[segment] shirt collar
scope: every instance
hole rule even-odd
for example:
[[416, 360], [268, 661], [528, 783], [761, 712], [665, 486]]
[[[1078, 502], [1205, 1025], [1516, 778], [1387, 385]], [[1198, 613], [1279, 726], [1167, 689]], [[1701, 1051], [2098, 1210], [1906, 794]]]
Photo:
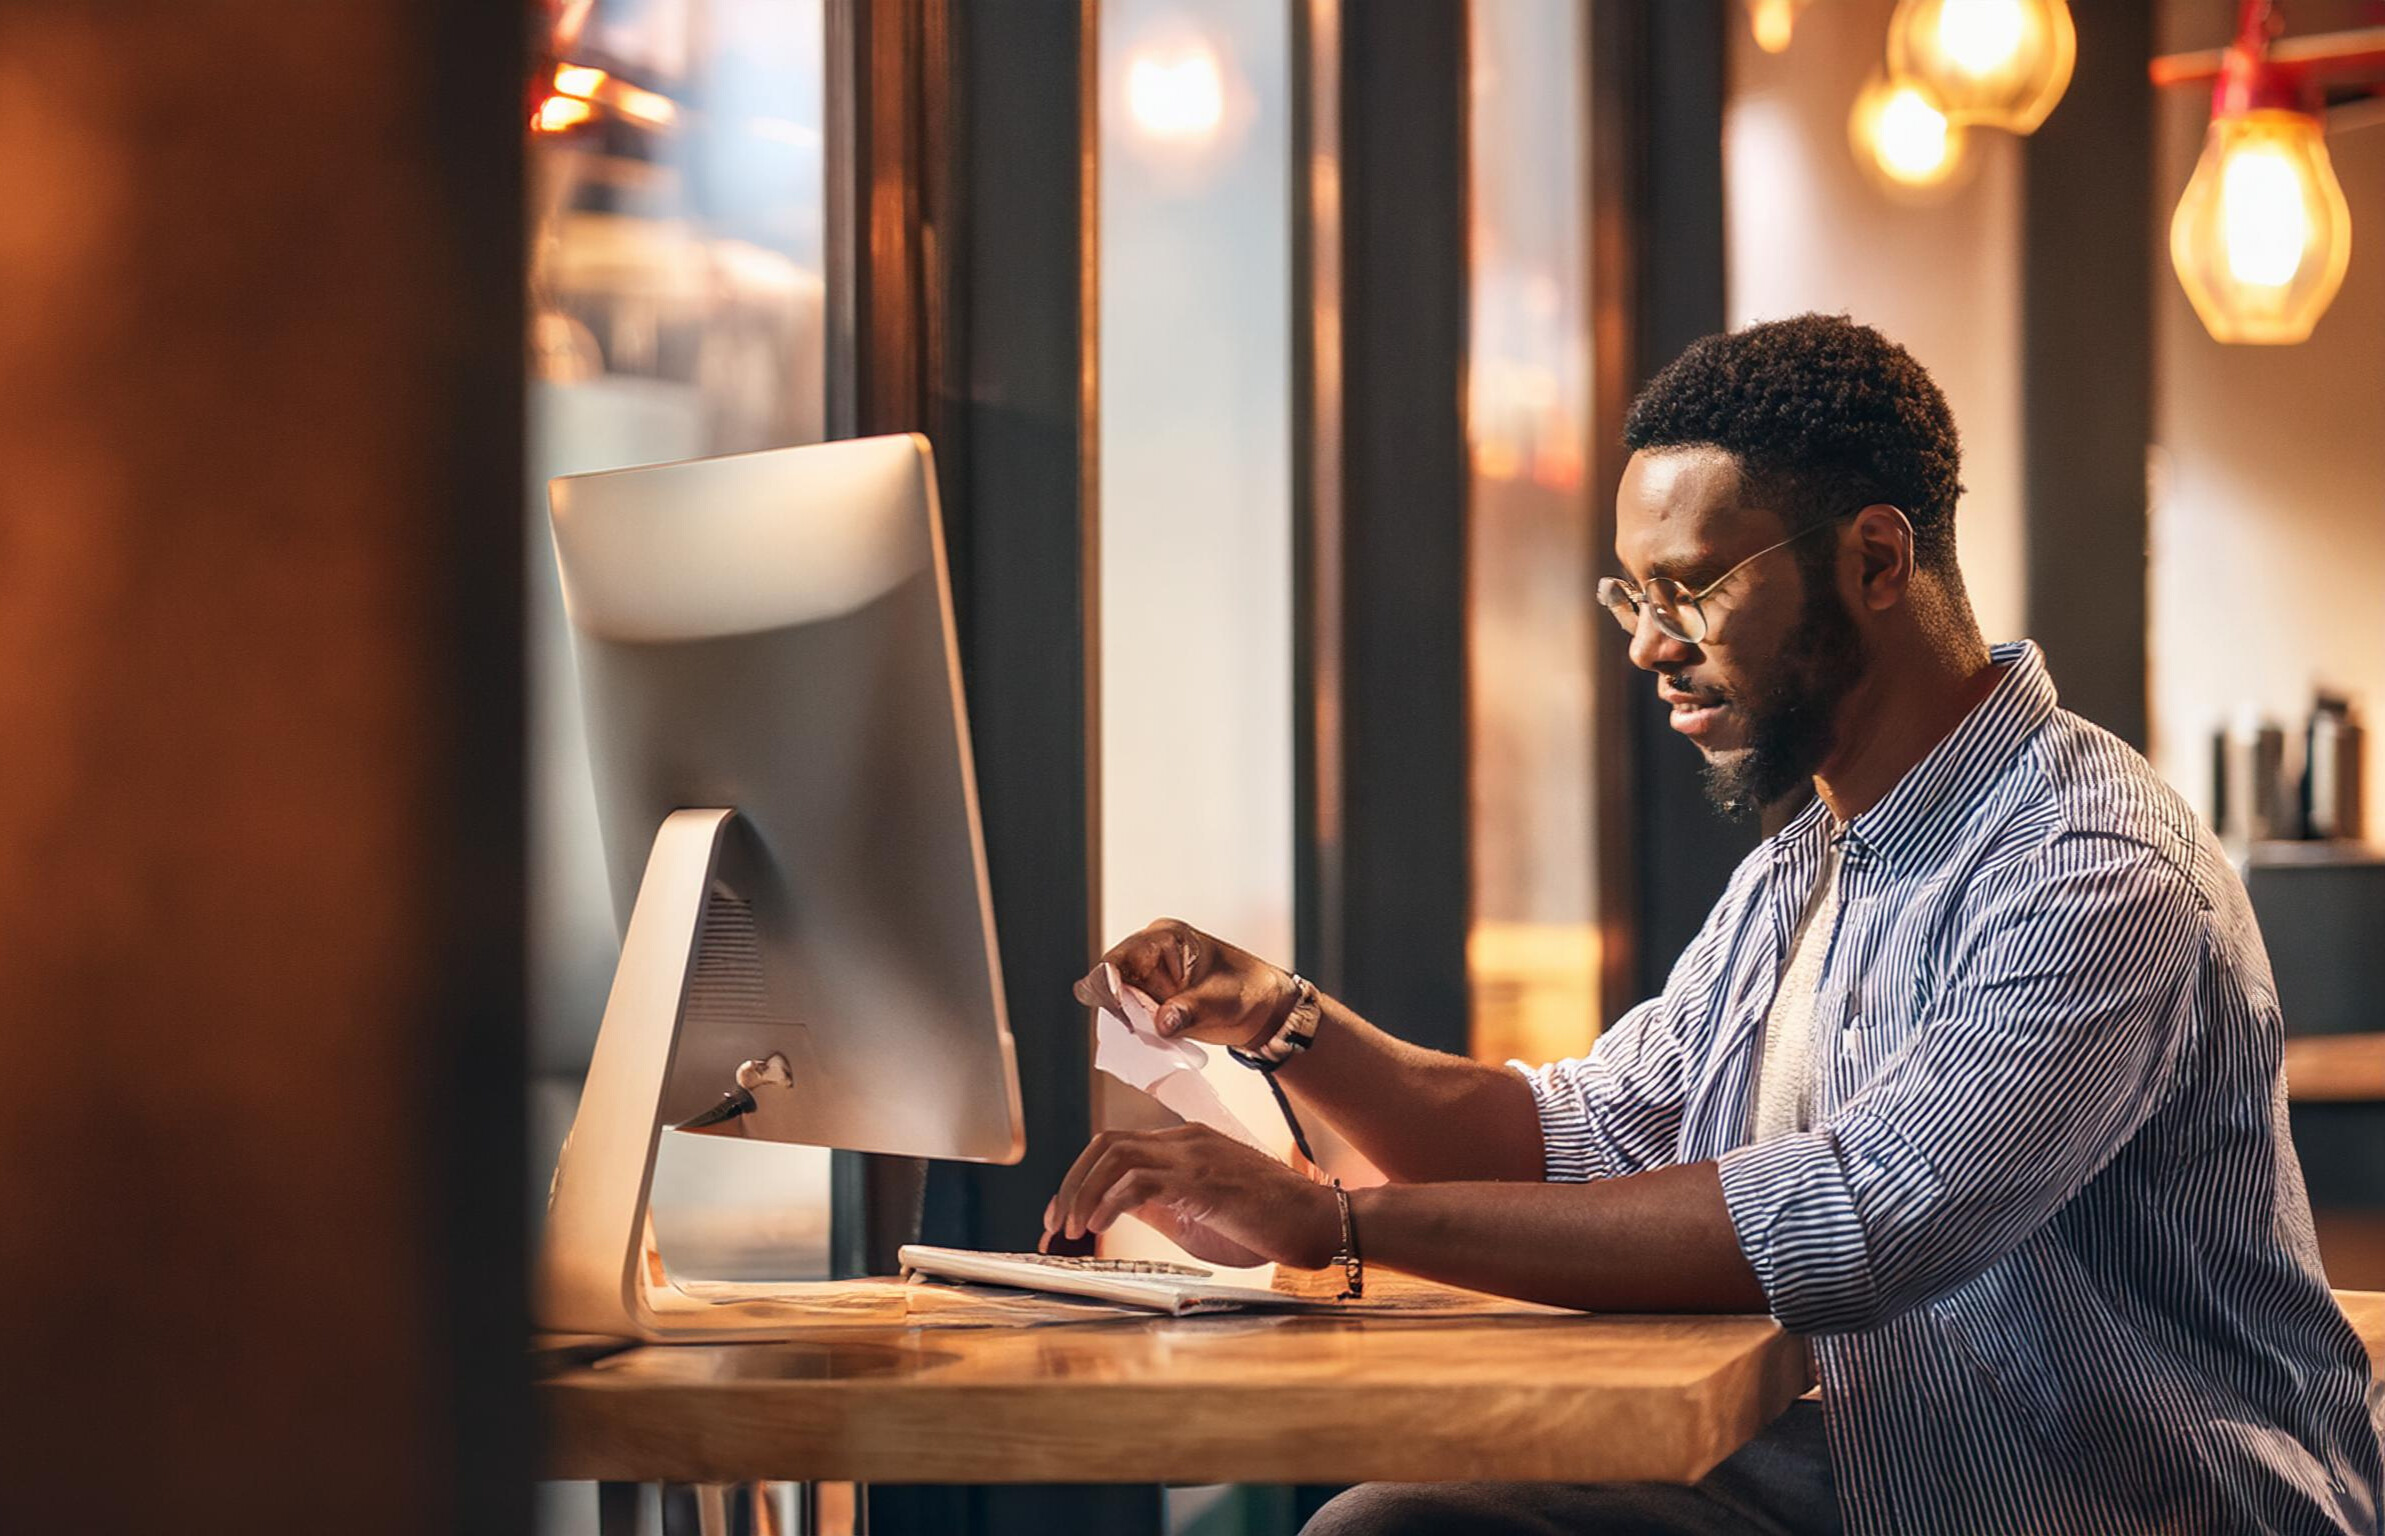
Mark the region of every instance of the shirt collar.
[[[1896, 783], [1885, 797], [1850, 822], [1843, 833], [1847, 852], [1853, 857], [1875, 856], [1891, 866], [1928, 853], [1957, 819], [1954, 815], [2000, 774], [2023, 743], [2055, 711], [2058, 694], [2036, 643], [2025, 640], [1991, 647], [1990, 662], [2006, 669], [1989, 694]], [[1784, 852], [1820, 838], [1831, 823], [1827, 805], [1817, 797], [1772, 840]]]

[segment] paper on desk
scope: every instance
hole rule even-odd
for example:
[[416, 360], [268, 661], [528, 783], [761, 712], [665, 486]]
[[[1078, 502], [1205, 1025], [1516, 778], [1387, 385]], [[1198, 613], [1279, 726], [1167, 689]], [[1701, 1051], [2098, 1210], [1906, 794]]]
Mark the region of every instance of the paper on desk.
[[1232, 1111], [1202, 1073], [1210, 1052], [1195, 1041], [1164, 1038], [1156, 1028], [1157, 1003], [1138, 988], [1122, 985], [1113, 967], [1105, 967], [1109, 996], [1120, 1000], [1122, 1012], [1104, 1007], [1097, 1012], [1095, 1068], [1152, 1097], [1186, 1121], [1206, 1125], [1262, 1151], [1269, 1150]]

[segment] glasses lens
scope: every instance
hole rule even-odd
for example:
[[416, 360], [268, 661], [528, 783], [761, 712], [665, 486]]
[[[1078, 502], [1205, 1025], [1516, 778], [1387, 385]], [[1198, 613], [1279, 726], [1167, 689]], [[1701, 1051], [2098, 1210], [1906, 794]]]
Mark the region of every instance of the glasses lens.
[[1636, 632], [1638, 621], [1638, 597], [1632, 588], [1618, 578], [1608, 577], [1600, 580], [1596, 589], [1596, 599], [1615, 619], [1619, 626], [1628, 632]]
[[1652, 611], [1660, 630], [1672, 638], [1686, 644], [1696, 644], [1705, 636], [1706, 628], [1702, 612], [1688, 590], [1670, 579], [1661, 577], [1649, 580], [1641, 595]]

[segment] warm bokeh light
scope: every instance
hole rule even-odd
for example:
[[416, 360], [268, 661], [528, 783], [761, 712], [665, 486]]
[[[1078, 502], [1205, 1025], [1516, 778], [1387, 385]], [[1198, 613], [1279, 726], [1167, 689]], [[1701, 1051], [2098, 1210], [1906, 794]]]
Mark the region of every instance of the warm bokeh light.
[[654, 92], [622, 84], [613, 93], [613, 104], [623, 115], [652, 127], [666, 127], [677, 121], [677, 106], [670, 99]]
[[1224, 119], [1225, 81], [1215, 53], [1196, 41], [1168, 49], [1152, 49], [1137, 53], [1128, 64], [1126, 90], [1129, 115], [1138, 129], [1152, 139], [1174, 143], [1198, 143], [1214, 137]]
[[1792, 44], [1796, 22], [1810, 0], [1746, 0], [1752, 35], [1759, 48], [1768, 53], [1778, 54], [1786, 51]]
[[2319, 118], [2299, 111], [2267, 109], [2220, 117], [2211, 124], [2203, 152], [2171, 223], [2171, 258], [2180, 282], [2209, 333], [2223, 343], [2288, 344], [2304, 341], [2341, 286], [2350, 255], [2351, 227], [2348, 206], [2331, 164]]
[[593, 99], [609, 77], [605, 70], [591, 66], [564, 64], [556, 68], [554, 78], [554, 90], [561, 95], [583, 99]]
[[1951, 122], [2029, 133], [2042, 123], [2067, 88], [2076, 59], [2076, 31], [2066, 0], [1900, 0], [1890, 22], [1888, 62], [1891, 74], [1924, 85]]
[[613, 78], [606, 70], [595, 66], [564, 63], [556, 67], [553, 74], [553, 91], [541, 104], [532, 121], [535, 131], [561, 132], [591, 120], [600, 106], [650, 128], [667, 128], [676, 122], [679, 108], [670, 98]]
[[1893, 92], [1880, 112], [1877, 154], [1883, 168], [1897, 180], [1910, 184], [1924, 184], [1938, 176], [1950, 160], [1949, 127], [1946, 117], [1910, 86]]
[[1536, 1062], [1558, 1060], [1586, 1052], [1599, 1032], [1601, 1006], [1596, 990], [1601, 964], [1601, 935], [1594, 924], [1478, 919], [1468, 935], [1468, 968], [1473, 1009], [1473, 1056], [1488, 1063], [1516, 1059]]
[[1970, 76], [1986, 76], [2009, 67], [2023, 45], [2027, 27], [2021, 0], [1945, 0], [1939, 12], [1935, 39], [1939, 50], [1956, 69]]
[[1965, 165], [1965, 135], [1919, 83], [1875, 75], [1857, 98], [1850, 114], [1849, 135], [1857, 160], [1881, 186], [1900, 195], [1925, 194], [1949, 185]]
[[564, 95], [551, 95], [543, 101], [533, 119], [534, 130], [550, 133], [561, 132], [588, 121], [593, 114], [593, 109], [587, 101]]

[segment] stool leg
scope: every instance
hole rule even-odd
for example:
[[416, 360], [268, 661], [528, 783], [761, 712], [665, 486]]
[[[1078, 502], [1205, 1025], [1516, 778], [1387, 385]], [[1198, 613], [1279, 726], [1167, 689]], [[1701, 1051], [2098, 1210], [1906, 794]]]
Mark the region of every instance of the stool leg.
[[728, 1501], [728, 1485], [716, 1484], [700, 1484], [695, 1487], [699, 1536], [729, 1536]]
[[747, 1500], [750, 1511], [750, 1536], [796, 1536], [804, 1529], [796, 1524], [790, 1485], [771, 1481], [758, 1481], [746, 1485]]
[[639, 1505], [642, 1491], [641, 1485], [635, 1483], [603, 1482], [598, 1485], [598, 1536], [642, 1536]]

